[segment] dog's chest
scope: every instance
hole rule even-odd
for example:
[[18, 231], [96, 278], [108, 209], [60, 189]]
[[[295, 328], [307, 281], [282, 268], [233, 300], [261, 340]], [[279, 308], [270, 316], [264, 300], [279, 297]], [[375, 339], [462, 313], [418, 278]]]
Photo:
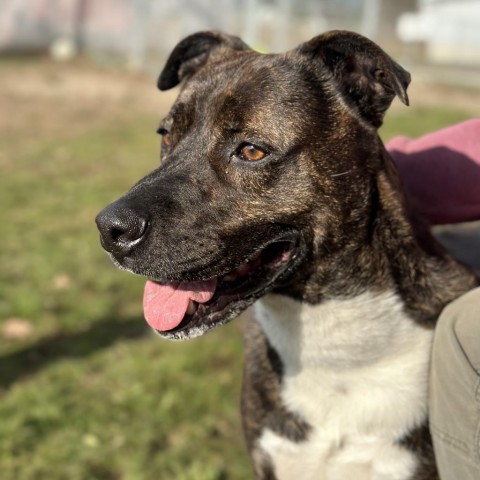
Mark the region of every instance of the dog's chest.
[[307, 441], [296, 443], [277, 435], [271, 430], [265, 430], [259, 440], [258, 447], [271, 458], [278, 480], [291, 478], [337, 480], [348, 478], [359, 480], [406, 480], [412, 478], [416, 463], [415, 456], [399, 445], [399, 439], [425, 420], [429, 356], [432, 333], [414, 324], [404, 313], [398, 297], [391, 293], [373, 294], [366, 293], [351, 299], [328, 301], [316, 306], [302, 304], [282, 296], [269, 295], [257, 303], [256, 316], [271, 344], [277, 351], [283, 363], [284, 370], [281, 397], [286, 408], [297, 414], [313, 427]]

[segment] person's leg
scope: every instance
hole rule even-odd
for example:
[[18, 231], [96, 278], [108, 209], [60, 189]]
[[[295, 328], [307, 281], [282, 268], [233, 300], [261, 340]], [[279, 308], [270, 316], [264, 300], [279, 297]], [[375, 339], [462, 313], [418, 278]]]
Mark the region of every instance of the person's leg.
[[430, 388], [430, 425], [441, 480], [480, 480], [480, 288], [477, 288], [448, 305], [440, 317], [436, 330], [433, 349]]

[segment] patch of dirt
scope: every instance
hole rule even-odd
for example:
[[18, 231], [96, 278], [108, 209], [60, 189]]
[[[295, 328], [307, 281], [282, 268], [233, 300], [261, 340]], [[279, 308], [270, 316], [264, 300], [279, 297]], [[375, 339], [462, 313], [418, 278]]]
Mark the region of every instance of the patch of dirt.
[[474, 67], [439, 65], [429, 65], [420, 65], [412, 66], [411, 70], [412, 76], [412, 91], [415, 96], [415, 100], [429, 105], [447, 105], [452, 107], [463, 108], [471, 111], [474, 116], [480, 115], [480, 70]]
[[[408, 93], [410, 100], [410, 104], [414, 107], [429, 106], [427, 107], [440, 106], [466, 110], [471, 112], [472, 117], [478, 117], [480, 113], [480, 88], [476, 89], [471, 89], [463, 87], [456, 88], [444, 85], [435, 84], [427, 81], [423, 77], [417, 78], [413, 77], [410, 85], [408, 88]], [[392, 108], [403, 108], [403, 106], [397, 98], [392, 104]]]
[[159, 120], [164, 116], [175, 97], [176, 91], [159, 93], [156, 88], [155, 79], [118, 70], [104, 70], [80, 63], [68, 64], [55, 63], [47, 60], [37, 60], [29, 62], [0, 64], [0, 109], [3, 113], [0, 117], [0, 129], [5, 135], [33, 137], [68, 136], [69, 130], [75, 130], [75, 134], [84, 129], [133, 114], [147, 113], [158, 116]]
[[8, 318], [4, 323], [0, 332], [2, 337], [7, 340], [22, 340], [32, 335], [34, 329], [32, 323], [28, 320], [20, 318]]

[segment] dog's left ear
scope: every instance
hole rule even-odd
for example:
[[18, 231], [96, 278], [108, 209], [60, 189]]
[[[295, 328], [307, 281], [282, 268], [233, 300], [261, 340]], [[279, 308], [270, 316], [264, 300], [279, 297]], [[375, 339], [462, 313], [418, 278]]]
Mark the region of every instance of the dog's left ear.
[[337, 88], [350, 106], [358, 111], [362, 117], [375, 127], [381, 126], [385, 113], [396, 94], [405, 105], [410, 104], [406, 91], [410, 81], [410, 74], [388, 56], [378, 45], [366, 38], [356, 33], [345, 31], [331, 31], [316, 37], [298, 47], [297, 52], [308, 57], [313, 62], [320, 62], [320, 67], [326, 67], [333, 77]]
[[238, 50], [245, 50], [250, 48], [240, 38], [215, 31], [206, 31], [193, 34], [179, 42], [170, 55], [164, 68], [159, 77], [157, 84], [160, 90], [167, 90], [177, 85], [185, 78], [194, 74], [199, 68], [205, 64], [211, 55], [223, 49]]

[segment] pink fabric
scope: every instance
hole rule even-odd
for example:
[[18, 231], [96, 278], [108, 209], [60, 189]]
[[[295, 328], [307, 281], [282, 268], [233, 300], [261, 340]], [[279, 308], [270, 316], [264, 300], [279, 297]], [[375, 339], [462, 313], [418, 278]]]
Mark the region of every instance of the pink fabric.
[[405, 137], [398, 137], [387, 143], [387, 148], [397, 165], [404, 185], [422, 213], [434, 224], [453, 223], [480, 219], [480, 119], [473, 119], [426, 135], [416, 140], [412, 140]]

